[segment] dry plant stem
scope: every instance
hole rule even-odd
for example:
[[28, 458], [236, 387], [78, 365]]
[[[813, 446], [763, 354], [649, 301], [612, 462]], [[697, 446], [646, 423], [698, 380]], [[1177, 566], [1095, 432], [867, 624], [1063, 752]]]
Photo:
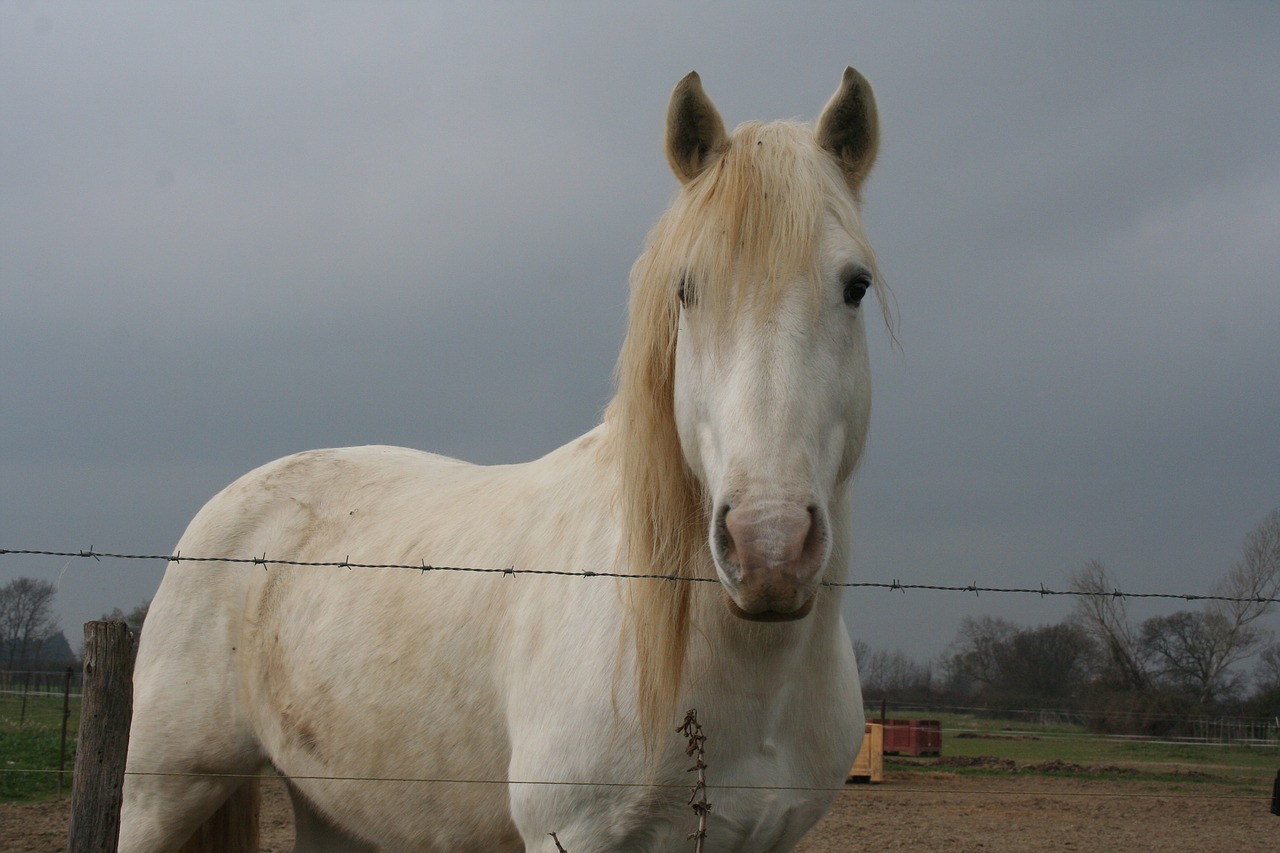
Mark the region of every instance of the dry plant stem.
[[683, 723], [676, 730], [688, 737], [687, 755], [696, 756], [695, 764], [687, 772], [697, 772], [697, 781], [691, 792], [690, 805], [699, 818], [697, 831], [687, 836], [691, 840], [695, 840], [695, 853], [702, 853], [706, 832], [706, 821], [712, 805], [706, 801], [706, 767], [704, 746], [706, 738], [697, 719], [697, 709], [690, 709], [686, 713]]
[[[689, 738], [685, 754], [696, 757], [694, 766], [689, 768], [687, 772], [697, 772], [697, 781], [691, 791], [690, 804], [698, 819], [698, 829], [686, 837], [690, 840], [695, 840], [695, 853], [702, 853], [706, 831], [706, 819], [712, 805], [706, 801], [705, 751], [704, 746], [706, 738], [697, 719], [697, 709], [689, 709], [682, 723], [675, 731]], [[566, 849], [562, 846], [555, 832], [547, 833], [553, 840], [559, 853], [567, 853]]]

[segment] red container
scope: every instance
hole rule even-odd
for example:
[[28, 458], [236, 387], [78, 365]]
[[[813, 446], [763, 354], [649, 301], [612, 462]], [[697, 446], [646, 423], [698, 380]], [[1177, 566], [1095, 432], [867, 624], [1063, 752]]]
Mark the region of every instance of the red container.
[[941, 755], [941, 731], [940, 722], [935, 720], [911, 720], [890, 719], [882, 721], [884, 726], [884, 753], [889, 754], [903, 754], [912, 756], [933, 755]]

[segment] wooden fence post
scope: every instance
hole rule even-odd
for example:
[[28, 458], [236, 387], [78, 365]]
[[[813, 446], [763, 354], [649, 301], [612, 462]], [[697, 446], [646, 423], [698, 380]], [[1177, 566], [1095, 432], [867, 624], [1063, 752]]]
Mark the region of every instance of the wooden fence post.
[[27, 701], [30, 688], [31, 677], [32, 673], [28, 670], [25, 674], [24, 688], [22, 695], [19, 725], [21, 727], [25, 722], [25, 716], [27, 705]]
[[73, 778], [68, 853], [115, 853], [118, 843], [123, 780], [132, 707], [132, 684], [133, 654], [131, 634], [124, 622], [93, 621], [84, 624], [83, 677], [81, 715]]
[[62, 797], [65, 780], [66, 747], [67, 743], [67, 732], [70, 714], [70, 692], [73, 675], [73, 667], [67, 667], [64, 674], [63, 707], [60, 741], [59, 763], [57, 789], [57, 795], [59, 799]]

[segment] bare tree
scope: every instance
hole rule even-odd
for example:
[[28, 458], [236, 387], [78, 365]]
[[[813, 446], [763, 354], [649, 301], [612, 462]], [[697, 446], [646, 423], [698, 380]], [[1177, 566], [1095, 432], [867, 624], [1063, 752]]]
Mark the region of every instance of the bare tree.
[[979, 619], [967, 618], [963, 620], [952, 647], [954, 652], [946, 665], [954, 685], [980, 685], [985, 694], [998, 698], [1010, 699], [1031, 698], [1061, 700], [1072, 697], [1087, 673], [1085, 663], [1089, 656], [1092, 641], [1080, 626], [1069, 623], [1023, 627], [1005, 620], [988, 616]]
[[1250, 627], [1233, 628], [1222, 615], [1211, 610], [1201, 612], [1183, 611], [1146, 620], [1142, 626], [1141, 637], [1155, 679], [1196, 697], [1200, 703], [1209, 703], [1235, 691], [1241, 682], [1229, 673], [1229, 666], [1252, 653], [1258, 642], [1259, 633]]
[[1280, 644], [1273, 643], [1260, 651], [1254, 675], [1254, 679], [1261, 688], [1265, 690], [1275, 687], [1280, 687]]
[[1001, 687], [1008, 693], [1057, 700], [1066, 700], [1076, 695], [1077, 689], [1087, 676], [1086, 662], [1090, 657], [1092, 642], [1086, 631], [1076, 624], [1066, 622], [1019, 630], [999, 652]]
[[932, 670], [929, 665], [917, 662], [899, 650], [874, 649], [863, 640], [856, 640], [854, 646], [864, 697], [893, 697], [897, 699], [921, 697], [929, 695], [932, 679]]
[[1273, 601], [1280, 593], [1280, 510], [1274, 510], [1247, 535], [1241, 549], [1241, 558], [1213, 588], [1213, 594], [1229, 600], [1210, 601], [1202, 613], [1181, 612], [1148, 620], [1143, 627], [1143, 640], [1160, 669], [1161, 676], [1196, 692], [1201, 703], [1210, 702], [1239, 685], [1228, 670], [1232, 665], [1251, 655], [1271, 639], [1271, 632], [1260, 627], [1257, 622], [1274, 608]]
[[1076, 614], [1106, 652], [1106, 675], [1120, 687], [1143, 690], [1154, 679], [1195, 694], [1201, 703], [1213, 701], [1237, 687], [1238, 681], [1229, 669], [1271, 640], [1271, 632], [1262, 628], [1257, 621], [1270, 612], [1280, 591], [1280, 510], [1273, 511], [1247, 535], [1241, 549], [1241, 559], [1212, 587], [1212, 594], [1226, 600], [1209, 601], [1201, 612], [1183, 611], [1146, 620], [1139, 631], [1134, 630], [1125, 611], [1123, 597], [1110, 594], [1116, 586], [1105, 567], [1095, 559], [1070, 577], [1072, 589], [1082, 594], [1077, 600]]
[[56, 589], [52, 582], [23, 577], [14, 580], [0, 588], [0, 646], [5, 656], [6, 668], [13, 669], [31, 665], [38, 656], [44, 643], [59, 631], [58, 621], [52, 610]]
[[1106, 567], [1095, 558], [1069, 576], [1069, 586], [1077, 593], [1075, 613], [1084, 628], [1101, 649], [1103, 678], [1122, 688], [1140, 690], [1147, 688], [1150, 682], [1143, 657], [1143, 648], [1138, 635], [1128, 617], [1123, 597], [1114, 594], [1118, 588]]
[[953, 684], [958, 685], [966, 683], [994, 687], [1000, 686], [1002, 678], [1001, 667], [1002, 649], [1008, 645], [1020, 629], [1014, 622], [996, 617], [983, 616], [978, 618], [966, 617], [962, 619], [955, 639], [951, 645], [952, 653], [946, 663]]
[[1269, 513], [1246, 537], [1241, 549], [1241, 558], [1214, 588], [1214, 594], [1236, 600], [1210, 602], [1209, 610], [1224, 619], [1227, 632], [1248, 633], [1255, 622], [1274, 608], [1271, 600], [1280, 596], [1280, 508]]

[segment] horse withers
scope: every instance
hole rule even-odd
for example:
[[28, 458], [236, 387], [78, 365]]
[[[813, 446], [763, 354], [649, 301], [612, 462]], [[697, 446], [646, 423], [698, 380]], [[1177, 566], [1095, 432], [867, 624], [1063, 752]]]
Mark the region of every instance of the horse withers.
[[[126, 853], [173, 851], [189, 839], [211, 850], [256, 850], [251, 819], [258, 774], [271, 767], [286, 779], [295, 808], [298, 851], [555, 851], [555, 836], [572, 853], [680, 850], [692, 828], [683, 740], [673, 732], [686, 708], [696, 708], [709, 741], [707, 852], [788, 851], [831, 805], [858, 750], [864, 723], [856, 666], [839, 605], [851, 538], [846, 488], [868, 433], [870, 389], [864, 318], [867, 294], [882, 286], [859, 217], [859, 191], [875, 157], [879, 130], [871, 87], [850, 68], [816, 125], [746, 123], [729, 134], [695, 73], [677, 85], [669, 105], [665, 152], [681, 187], [632, 270], [629, 324], [617, 367], [617, 392], [599, 426], [540, 459], [520, 465], [478, 466], [398, 447], [313, 450], [267, 464], [227, 487], [199, 512], [177, 546], [181, 554], [235, 558], [264, 555], [292, 563], [172, 562], [153, 601], [139, 652], [120, 849]], [[359, 564], [521, 568], [517, 575], [295, 565], [338, 560]]]

